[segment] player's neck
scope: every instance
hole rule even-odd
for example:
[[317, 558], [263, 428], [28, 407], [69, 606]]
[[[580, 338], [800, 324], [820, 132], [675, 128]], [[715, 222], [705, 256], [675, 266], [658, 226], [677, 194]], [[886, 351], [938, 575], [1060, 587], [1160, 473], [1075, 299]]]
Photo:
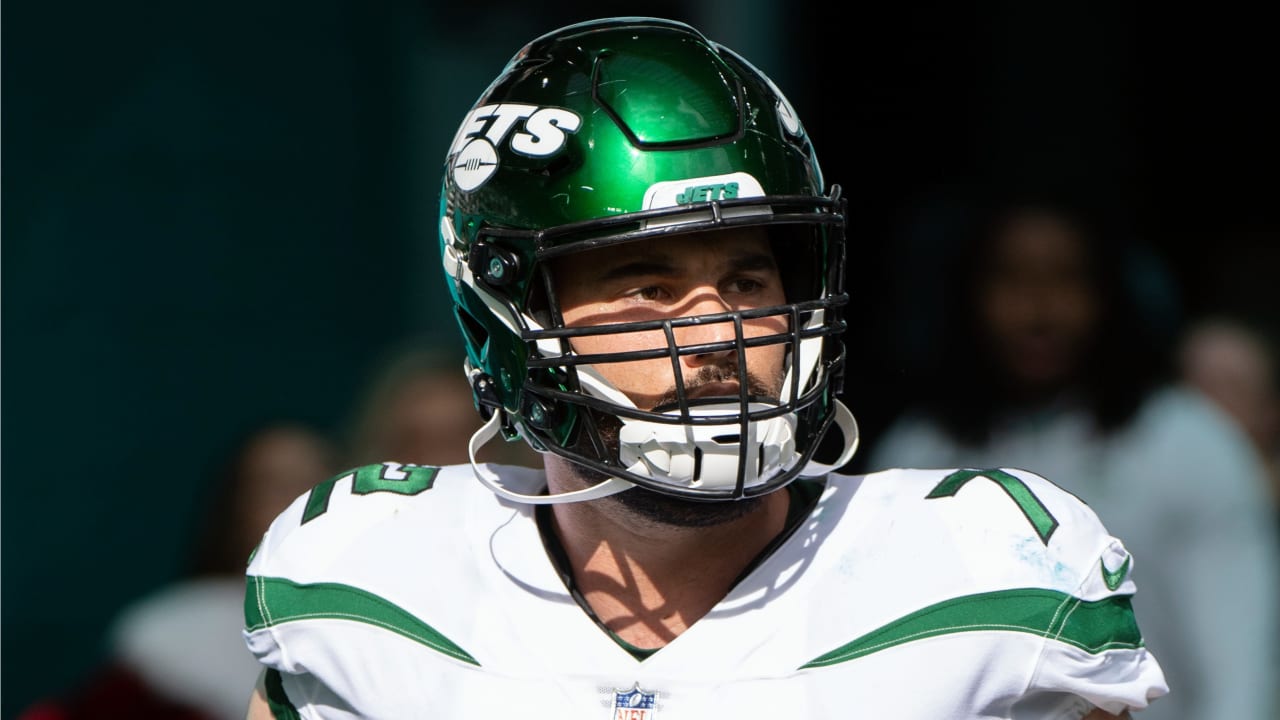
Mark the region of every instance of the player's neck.
[[785, 528], [790, 496], [784, 491], [767, 496], [753, 512], [717, 526], [697, 528], [675, 527], [654, 523], [624, 522], [616, 506], [596, 501], [554, 506], [556, 532], [564, 548], [578, 590], [602, 623], [629, 643], [644, 648], [661, 647], [674, 639], [724, 598], [740, 575]]

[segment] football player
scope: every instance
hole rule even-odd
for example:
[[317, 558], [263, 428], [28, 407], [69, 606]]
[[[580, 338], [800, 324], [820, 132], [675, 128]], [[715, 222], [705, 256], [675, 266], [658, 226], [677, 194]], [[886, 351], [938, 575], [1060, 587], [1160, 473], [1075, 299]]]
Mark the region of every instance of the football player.
[[1086, 505], [1033, 472], [1007, 468], [887, 471], [864, 476], [839, 474], [857, 446], [857, 424], [839, 398], [845, 358], [845, 202], [837, 185], [826, 185], [805, 126], [777, 87], [748, 61], [683, 23], [627, 16], [576, 24], [539, 37], [520, 50], [465, 117], [447, 153], [439, 216], [441, 259], [467, 350], [464, 366], [485, 424], [469, 451], [491, 440], [524, 441], [543, 455], [543, 469], [474, 463], [442, 467], [387, 462], [338, 474], [299, 499], [273, 523], [248, 567], [245, 637], [266, 669], [250, 703], [249, 717], [627, 719], [784, 718], [1106, 718], [1144, 707], [1168, 690], [1157, 662], [1146, 650], [1131, 608], [1133, 559]]

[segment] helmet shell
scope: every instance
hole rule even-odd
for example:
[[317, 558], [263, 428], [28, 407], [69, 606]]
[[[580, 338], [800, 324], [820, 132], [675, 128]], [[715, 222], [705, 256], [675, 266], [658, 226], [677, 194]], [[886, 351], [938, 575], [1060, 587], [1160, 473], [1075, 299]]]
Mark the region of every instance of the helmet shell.
[[[658, 182], [745, 172], [760, 181], [765, 195], [822, 194], [822, 177], [813, 149], [792, 107], [769, 79], [736, 54], [712, 42], [688, 25], [660, 19], [622, 18], [576, 24], [536, 39], [519, 51], [471, 109], [450, 146], [443, 182], [447, 213], [506, 228], [541, 229], [644, 210], [647, 190]], [[455, 222], [464, 243], [477, 227]], [[705, 199], [718, 199], [714, 187], [701, 191]]]
[[[841, 299], [825, 311], [827, 336], [843, 327], [837, 305], [843, 302], [843, 204], [837, 188], [828, 198], [815, 151], [792, 106], [769, 78], [733, 51], [711, 41], [689, 25], [659, 18], [621, 17], [574, 24], [537, 38], [518, 51], [467, 113], [447, 152], [440, 203], [440, 242], [455, 311], [464, 338], [477, 405], [483, 414], [501, 410], [508, 439], [520, 433], [538, 450], [565, 451], [582, 408], [573, 404], [548, 411], [547, 396], [581, 391], [574, 369], [541, 361], [539, 333], [556, 322], [557, 313], [542, 306], [549, 290], [539, 265], [555, 253], [654, 232], [693, 230], [705, 217], [733, 217], [733, 224], [810, 223], [816, 228], [818, 275], [826, 279], [819, 297]], [[843, 365], [843, 345], [829, 343], [818, 375], [820, 386], [799, 416], [798, 442], [809, 454], [828, 424]], [[615, 472], [612, 460], [598, 467]]]

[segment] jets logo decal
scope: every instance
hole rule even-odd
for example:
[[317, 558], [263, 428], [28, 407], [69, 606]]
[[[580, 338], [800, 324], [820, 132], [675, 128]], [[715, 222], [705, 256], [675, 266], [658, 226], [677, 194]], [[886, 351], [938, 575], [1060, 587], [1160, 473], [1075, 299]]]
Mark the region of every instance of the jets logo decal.
[[643, 209], [671, 208], [705, 202], [736, 198], [763, 197], [765, 193], [759, 181], [749, 174], [742, 172], [727, 174], [657, 182], [648, 188], [643, 200]]
[[[697, 205], [708, 202], [739, 198], [765, 197], [765, 193], [761, 184], [753, 175], [743, 172], [656, 182], [647, 189], [641, 205], [644, 209], [677, 208]], [[685, 222], [693, 219], [710, 219], [711, 215], [708, 210], [703, 217], [675, 217], [651, 219], [645, 222], [646, 229]], [[771, 212], [768, 206], [730, 208], [724, 212], [724, 217], [738, 217], [746, 215], [766, 215]]]
[[568, 109], [513, 103], [482, 105], [471, 111], [460, 127], [450, 147], [450, 171], [457, 187], [467, 193], [480, 187], [490, 179], [500, 166], [500, 153], [504, 149], [526, 157], [547, 157], [555, 155], [564, 147], [568, 136], [580, 129], [582, 120], [578, 114]]

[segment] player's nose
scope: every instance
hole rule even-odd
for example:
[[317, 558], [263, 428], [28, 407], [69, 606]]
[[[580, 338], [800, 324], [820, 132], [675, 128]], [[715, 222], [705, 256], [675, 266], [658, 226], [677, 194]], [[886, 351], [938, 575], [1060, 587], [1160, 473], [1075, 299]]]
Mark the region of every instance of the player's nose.
[[[730, 319], [696, 323], [677, 329], [676, 340], [682, 348], [703, 348], [693, 353], [683, 355], [685, 364], [691, 368], [711, 363], [721, 363], [736, 357], [739, 321]], [[713, 288], [703, 288], [690, 302], [686, 316], [707, 316], [728, 312], [734, 308]]]

